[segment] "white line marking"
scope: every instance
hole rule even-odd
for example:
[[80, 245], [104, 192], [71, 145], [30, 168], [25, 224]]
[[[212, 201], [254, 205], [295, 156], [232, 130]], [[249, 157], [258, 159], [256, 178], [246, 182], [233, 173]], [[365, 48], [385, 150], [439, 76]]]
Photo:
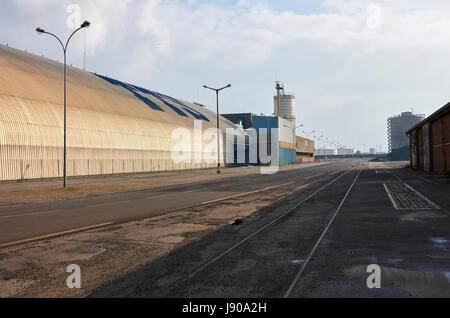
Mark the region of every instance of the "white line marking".
[[331, 226], [338, 214], [343, 205], [350, 193], [357, 181], [360, 175], [361, 175], [362, 169], [361, 169], [357, 176], [348, 190], [345, 196], [325, 229], [313, 248], [308, 257], [303, 264], [300, 270], [294, 279], [288, 290], [285, 295], [284, 298], [289, 298], [298, 281], [305, 270], [305, 269], [315, 252]]
[[405, 183], [404, 184], [404, 185], [414, 192], [420, 197], [426, 201], [432, 206], [436, 209], [440, 209], [438, 205], [437, 205], [420, 193], [409, 185]]
[[109, 202], [107, 203], [97, 204], [88, 206], [85, 208], [91, 208], [105, 206], [113, 205], [117, 204], [128, 203], [132, 201], [130, 200], [126, 200], [124, 201]]
[[283, 184], [282, 184], [262, 189], [244, 193], [242, 193], [235, 195], [227, 197], [216, 199], [217, 200], [207, 201], [199, 204], [204, 205], [214, 203], [226, 200], [243, 196], [257, 193], [262, 192], [276, 188], [277, 188], [295, 183], [296, 182], [291, 182]]
[[2, 205], [1, 204], [0, 209], [11, 208], [16, 207], [23, 206], [26, 204], [13, 204], [9, 205]]
[[396, 210], [400, 210], [399, 209], [391, 193], [386, 184], [383, 184], [384, 187], [391, 202]]
[[63, 212], [63, 210], [59, 209], [55, 210], [52, 210], [35, 212], [18, 214], [8, 215], [4, 216], [0, 216], [0, 219], [7, 219], [20, 217], [25, 216], [35, 215], [48, 214], [60, 212]]
[[161, 195], [148, 197], [145, 199], [151, 199], [160, 198], [164, 198], [169, 197], [176, 196], [176, 194], [168, 194], [164, 195]]
[[[403, 180], [398, 176], [392, 172], [386, 169], [384, 170], [399, 180], [404, 183], [405, 187], [406, 186], [418, 195], [428, 202], [437, 209], [446, 212], [448, 215], [448, 212], [444, 209], [443, 209], [438, 205], [434, 203], [421, 194], [409, 185]], [[397, 210], [399, 210], [398, 207]]]
[[95, 229], [108, 226], [114, 224], [111, 222], [107, 222], [109, 223], [104, 223], [96, 225], [78, 228], [76, 229], [60, 232], [42, 236], [35, 237], [27, 239], [11, 242], [0, 244], [0, 248], [3, 248], [26, 243], [30, 243], [36, 241], [53, 238], [56, 237], [74, 233], [76, 232], [87, 231], [85, 230]]

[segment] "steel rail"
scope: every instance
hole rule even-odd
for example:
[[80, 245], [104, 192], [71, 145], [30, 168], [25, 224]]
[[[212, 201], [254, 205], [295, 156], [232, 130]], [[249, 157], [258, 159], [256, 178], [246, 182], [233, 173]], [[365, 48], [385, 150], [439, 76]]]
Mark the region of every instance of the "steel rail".
[[309, 200], [334, 183], [355, 169], [353, 166], [352, 168], [331, 181], [304, 199], [270, 222], [263, 226], [234, 245], [226, 250], [222, 253], [200, 267], [195, 271], [186, 278], [190, 279], [206, 268], [233, 251], [234, 250], [260, 233], [279, 222], [282, 219], [297, 209]]
[[284, 298], [289, 298], [305, 270], [316, 251], [325, 236], [332, 225], [334, 221], [338, 215], [343, 205], [360, 176], [363, 169], [361, 169], [351, 185], [345, 195], [337, 209], [333, 215], [333, 216], [319, 238], [316, 242], [313, 248], [306, 259], [301, 268], [295, 277], [286, 293], [285, 292]]

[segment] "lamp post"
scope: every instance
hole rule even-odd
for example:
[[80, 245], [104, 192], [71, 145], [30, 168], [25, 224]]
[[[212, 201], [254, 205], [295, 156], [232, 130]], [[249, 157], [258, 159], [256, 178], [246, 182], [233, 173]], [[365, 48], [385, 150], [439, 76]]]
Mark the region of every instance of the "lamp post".
[[308, 139], [310, 139], [311, 135], [315, 133], [315, 130], [314, 130], [310, 132], [302, 131], [302, 133], [308, 135]]
[[221, 164], [220, 155], [220, 132], [219, 113], [219, 93], [220, 91], [231, 87], [231, 84], [228, 84], [227, 86], [217, 89], [216, 88], [212, 88], [206, 85], [203, 86], [204, 88], [212, 90], [216, 92], [217, 110], [217, 141], [218, 161], [218, 168], [217, 173], [220, 174], [221, 172], [220, 168]]
[[324, 139], [324, 145], [323, 143], [324, 147], [324, 155], [326, 151], [326, 146], [328, 142], [329, 138], [325, 138], [327, 139]]
[[43, 34], [47, 34], [56, 38], [61, 45], [64, 53], [64, 151], [63, 174], [63, 187], [66, 188], [67, 184], [67, 85], [66, 81], [67, 77], [67, 49], [69, 42], [76, 32], [82, 29], [88, 28], [91, 24], [90, 22], [84, 21], [81, 26], [72, 33], [68, 39], [65, 45], [63, 43], [57, 36], [52, 33], [48, 32], [43, 29], [39, 27], [35, 30], [39, 35]]

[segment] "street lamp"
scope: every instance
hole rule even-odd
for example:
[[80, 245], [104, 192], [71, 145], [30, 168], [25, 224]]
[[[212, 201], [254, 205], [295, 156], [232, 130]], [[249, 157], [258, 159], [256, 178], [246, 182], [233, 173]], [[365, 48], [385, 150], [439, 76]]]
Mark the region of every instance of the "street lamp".
[[219, 93], [220, 91], [231, 87], [231, 84], [228, 84], [228, 85], [219, 89], [208, 87], [210, 86], [205, 85], [203, 86], [204, 88], [212, 90], [216, 92], [217, 108], [217, 140], [218, 160], [218, 168], [217, 173], [219, 174], [221, 173], [220, 166], [221, 165], [220, 160], [220, 135], [219, 112]]
[[87, 28], [92, 24], [88, 21], [84, 21], [79, 28], [74, 31], [70, 36], [67, 41], [65, 45], [63, 43], [57, 36], [52, 33], [48, 32], [43, 29], [39, 27], [36, 30], [37, 34], [41, 35], [43, 34], [47, 34], [56, 38], [61, 45], [64, 53], [64, 152], [63, 175], [63, 187], [66, 188], [67, 184], [67, 86], [66, 82], [67, 76], [67, 49], [69, 42], [76, 32], [82, 29]]
[[302, 131], [302, 133], [308, 135], [308, 139], [310, 139], [311, 135], [315, 133], [315, 130], [314, 130], [310, 132]]

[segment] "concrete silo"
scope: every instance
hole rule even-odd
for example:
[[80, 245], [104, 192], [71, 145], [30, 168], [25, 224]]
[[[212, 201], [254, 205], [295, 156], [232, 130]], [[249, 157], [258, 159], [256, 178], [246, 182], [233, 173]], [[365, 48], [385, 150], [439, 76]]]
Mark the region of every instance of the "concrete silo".
[[280, 117], [292, 122], [295, 128], [296, 116], [296, 97], [292, 94], [286, 94], [284, 88], [283, 84], [277, 82], [276, 85], [277, 94], [274, 97], [274, 102], [275, 116]]

